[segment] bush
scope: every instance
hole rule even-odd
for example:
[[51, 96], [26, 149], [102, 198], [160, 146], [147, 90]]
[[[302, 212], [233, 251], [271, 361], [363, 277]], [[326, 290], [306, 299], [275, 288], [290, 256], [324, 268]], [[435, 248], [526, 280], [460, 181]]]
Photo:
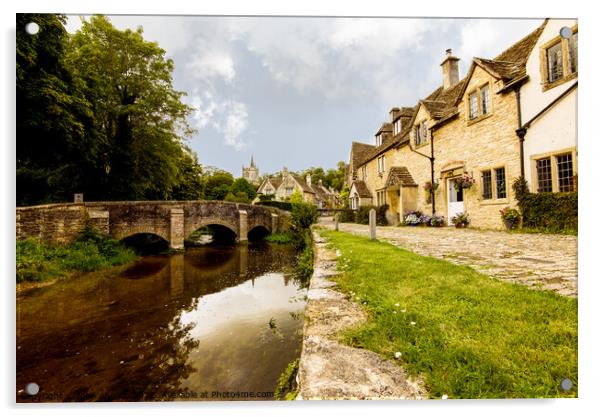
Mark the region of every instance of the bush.
[[271, 234], [266, 237], [265, 236], [265, 241], [272, 243], [279, 244], [286, 244], [291, 243], [294, 239], [293, 235], [289, 232], [285, 232], [287, 233], [275, 233]]
[[513, 185], [514, 192], [521, 212], [523, 221], [522, 228], [535, 229], [544, 232], [559, 233], [572, 232], [576, 233], [578, 229], [578, 192], [558, 193], [530, 193], [527, 182], [522, 177], [517, 179]]
[[369, 213], [371, 209], [376, 209], [376, 221], [377, 225], [385, 226], [389, 224], [386, 217], [386, 213], [389, 207], [389, 206], [385, 204], [377, 207], [372, 205], [366, 206], [361, 206], [356, 212], [355, 218], [355, 222], [359, 224], [369, 224]]
[[289, 211], [291, 211], [293, 206], [290, 202], [274, 201], [261, 201], [255, 204], [259, 205], [278, 208], [282, 210]]
[[468, 226], [470, 223], [470, 219], [468, 213], [461, 212], [452, 217], [451, 222], [456, 226]]
[[284, 400], [293, 400], [296, 398], [298, 391], [298, 386], [296, 381], [296, 377], [298, 372], [300, 359], [297, 358], [289, 364], [282, 374], [280, 375], [278, 383], [274, 393], [274, 398], [277, 400], [282, 400], [284, 395]]
[[294, 232], [299, 233], [309, 229], [317, 220], [318, 216], [318, 212], [316, 207], [312, 204], [306, 203], [300, 203], [298, 204], [293, 204], [291, 212], [291, 226]]
[[338, 212], [339, 216], [339, 221], [345, 223], [351, 223], [355, 222], [355, 211], [349, 208], [344, 208]]
[[274, 197], [274, 195], [272, 194], [260, 194], [259, 193], [258, 198], [260, 202], [264, 202], [273, 201]]

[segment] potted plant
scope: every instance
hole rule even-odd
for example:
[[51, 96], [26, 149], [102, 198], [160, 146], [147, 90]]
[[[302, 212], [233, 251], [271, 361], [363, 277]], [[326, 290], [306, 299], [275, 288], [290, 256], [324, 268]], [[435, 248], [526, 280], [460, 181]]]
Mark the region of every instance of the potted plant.
[[517, 228], [520, 222], [520, 214], [517, 210], [510, 207], [506, 207], [500, 211], [501, 217], [507, 230], [511, 230]]
[[455, 179], [454, 183], [454, 187], [456, 191], [460, 191], [462, 189], [468, 189], [472, 187], [475, 183], [476, 182], [474, 178], [470, 175], [466, 173], [465, 173], [460, 177]]
[[433, 227], [443, 227], [445, 224], [445, 220], [444, 216], [435, 214], [430, 218], [430, 222], [429, 225]]
[[428, 204], [432, 203], [431, 202], [431, 193], [434, 195], [439, 186], [439, 184], [436, 180], [433, 184], [431, 181], [426, 181], [423, 186], [425, 193], [425, 198]]
[[467, 213], [462, 212], [457, 214], [451, 219], [451, 220], [453, 224], [454, 224], [456, 228], [463, 228], [467, 227], [470, 223], [470, 221], [469, 217]]
[[422, 212], [416, 210], [412, 210], [412, 211], [407, 212], [405, 216], [404, 217], [404, 224], [408, 226], [417, 226], [421, 224], [422, 223], [421, 219], [422, 215]]

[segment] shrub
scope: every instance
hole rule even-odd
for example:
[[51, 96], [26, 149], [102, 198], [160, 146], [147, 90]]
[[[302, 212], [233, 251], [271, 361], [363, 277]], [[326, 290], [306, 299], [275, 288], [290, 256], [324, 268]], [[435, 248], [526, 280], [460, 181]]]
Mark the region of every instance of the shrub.
[[347, 223], [351, 223], [355, 222], [355, 211], [349, 208], [345, 208], [338, 212], [339, 214], [339, 221], [342, 222]]
[[470, 223], [470, 219], [468, 213], [466, 213], [462, 212], [457, 214], [451, 219], [452, 223], [456, 226], [468, 226]]
[[355, 222], [359, 224], [369, 224], [369, 213], [371, 209], [376, 209], [376, 221], [377, 225], [387, 225], [386, 213], [389, 207], [389, 206], [385, 204], [377, 207], [372, 205], [366, 206], [362, 206], [356, 211], [355, 218]]
[[318, 217], [318, 213], [317, 209], [313, 204], [307, 203], [302, 203], [298, 204], [293, 204], [291, 212], [291, 226], [294, 232], [300, 233], [310, 228], [312, 224], [316, 222]]
[[289, 211], [291, 211], [293, 206], [290, 202], [276, 201], [261, 201], [255, 204], [259, 205], [278, 208], [282, 210]]
[[264, 202], [273, 201], [274, 195], [272, 194], [260, 194], [259, 193], [258, 198], [260, 202]]
[[272, 243], [279, 244], [286, 244], [291, 243], [294, 239], [293, 235], [289, 232], [285, 232], [287, 233], [275, 233], [271, 234], [266, 237], [265, 236], [265, 241]]
[[298, 358], [293, 361], [289, 363], [287, 367], [280, 376], [277, 386], [274, 393], [274, 398], [277, 400], [282, 400], [284, 395], [284, 400], [294, 400], [297, 395], [298, 390], [298, 386], [296, 380], [296, 376], [298, 372], [300, 359]]
[[531, 193], [527, 183], [521, 176], [513, 183], [513, 188], [522, 216], [522, 227], [525, 228], [538, 230], [544, 232], [560, 233], [565, 232], [577, 232], [578, 226], [578, 192], [556, 193]]

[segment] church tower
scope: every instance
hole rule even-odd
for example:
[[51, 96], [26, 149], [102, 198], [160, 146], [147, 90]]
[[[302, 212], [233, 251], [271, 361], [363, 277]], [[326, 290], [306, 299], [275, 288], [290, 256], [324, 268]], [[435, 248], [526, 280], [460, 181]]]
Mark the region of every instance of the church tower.
[[243, 166], [242, 169], [242, 177], [252, 184], [254, 185], [258, 185], [259, 183], [259, 170], [255, 165], [254, 160], [252, 155], [251, 157], [250, 166], [248, 167]]

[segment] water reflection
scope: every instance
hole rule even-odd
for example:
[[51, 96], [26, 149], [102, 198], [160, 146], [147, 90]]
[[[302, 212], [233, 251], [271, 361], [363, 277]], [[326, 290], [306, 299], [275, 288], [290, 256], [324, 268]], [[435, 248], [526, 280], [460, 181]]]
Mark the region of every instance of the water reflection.
[[[299, 352], [302, 321], [290, 314], [304, 309], [303, 292], [292, 274], [295, 253], [291, 248], [260, 245], [242, 245], [233, 247], [202, 247], [171, 256], [148, 256], [131, 266], [98, 273], [92, 273], [23, 294], [17, 301], [17, 389], [22, 390], [28, 382], [35, 382], [41, 387], [38, 396], [30, 397], [22, 392], [17, 394], [17, 401], [30, 401], [37, 398], [47, 401], [131, 401], [185, 398], [202, 399], [203, 392], [227, 392], [273, 391], [280, 373]], [[270, 318], [277, 322], [276, 332], [268, 327]]]

